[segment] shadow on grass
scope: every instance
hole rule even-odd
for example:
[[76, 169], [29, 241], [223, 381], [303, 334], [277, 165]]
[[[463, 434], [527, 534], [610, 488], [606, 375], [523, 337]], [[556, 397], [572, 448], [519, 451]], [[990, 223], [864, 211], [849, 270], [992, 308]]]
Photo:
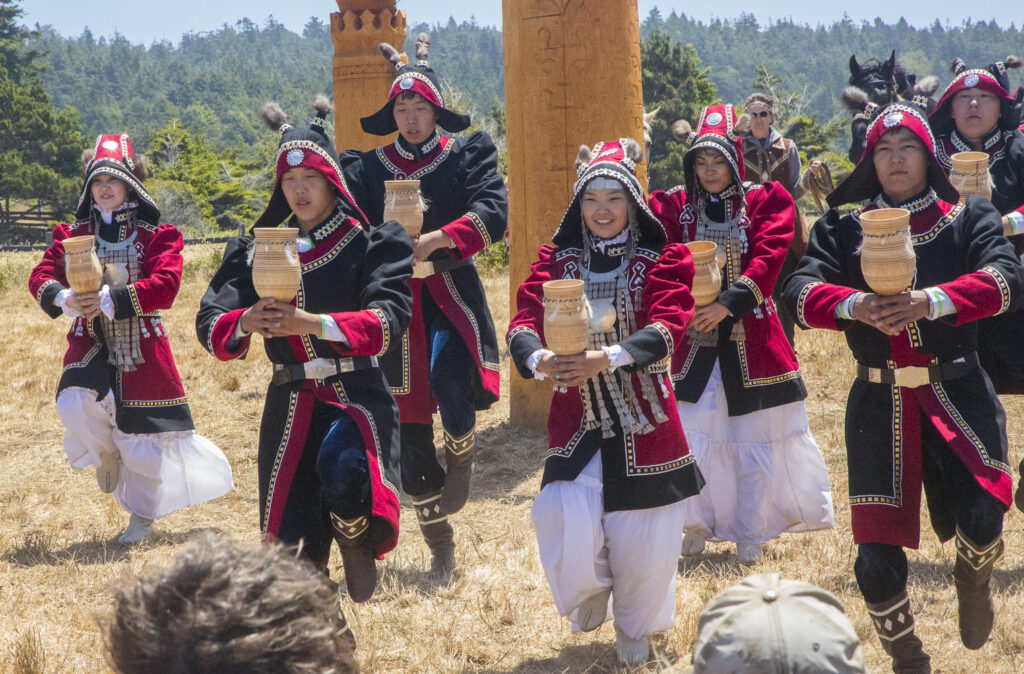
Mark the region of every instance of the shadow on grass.
[[[927, 587], [934, 588], [949, 587], [952, 591], [953, 585], [952, 575], [954, 565], [953, 560], [945, 561], [938, 561], [914, 560], [911, 554], [911, 559], [908, 564], [909, 572], [909, 584], [921, 588]], [[1000, 568], [1000, 562], [996, 562], [996, 566], [992, 575], [992, 586], [994, 591], [999, 592], [1015, 589], [1019, 590], [1024, 584], [1024, 567], [1010, 568]]]
[[482, 674], [547, 674], [553, 672], [577, 672], [591, 674], [622, 671], [618, 668], [613, 638], [607, 641], [595, 641], [590, 643], [570, 645], [559, 650], [556, 658], [534, 658], [525, 660], [512, 668], [489, 667], [478, 670]]
[[122, 561], [128, 558], [133, 547], [141, 547], [152, 548], [160, 546], [176, 546], [187, 541], [202, 532], [209, 531], [219, 535], [224, 535], [221, 529], [197, 527], [185, 532], [166, 533], [157, 530], [151, 538], [142, 544], [135, 545], [119, 543], [116, 539], [83, 541], [70, 544], [66, 548], [60, 549], [57, 544], [57, 537], [43, 534], [29, 534], [16, 546], [0, 554], [0, 561], [6, 562], [23, 567], [28, 567], [44, 565], [57, 566], [71, 562], [88, 565], [109, 563]]
[[547, 446], [546, 432], [532, 430], [517, 426], [506, 421], [494, 426], [490, 426], [479, 430], [476, 436], [476, 453], [471, 499], [492, 499], [505, 497], [521, 483], [529, 479], [543, 464]]

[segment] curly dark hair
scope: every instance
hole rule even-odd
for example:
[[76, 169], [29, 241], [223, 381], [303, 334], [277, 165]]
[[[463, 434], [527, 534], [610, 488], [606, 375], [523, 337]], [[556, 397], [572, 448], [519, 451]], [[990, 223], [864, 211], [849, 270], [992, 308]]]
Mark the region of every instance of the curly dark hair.
[[360, 671], [354, 655], [354, 639], [339, 611], [330, 581], [311, 564], [294, 556], [294, 552], [279, 545], [241, 547], [207, 532], [185, 547], [169, 568], [143, 577], [116, 592], [114, 610], [104, 627], [108, 664], [119, 674], [283, 673], [288, 674], [339, 674]]

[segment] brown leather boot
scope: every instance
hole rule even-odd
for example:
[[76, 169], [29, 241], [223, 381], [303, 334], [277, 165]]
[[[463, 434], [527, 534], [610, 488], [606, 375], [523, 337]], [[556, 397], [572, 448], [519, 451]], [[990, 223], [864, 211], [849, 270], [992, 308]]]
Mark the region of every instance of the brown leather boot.
[[962, 643], [968, 648], [974, 650], [980, 649], [988, 640], [994, 621], [994, 606], [990, 591], [990, 579], [995, 564], [1002, 555], [1004, 547], [1001, 535], [989, 544], [981, 546], [968, 539], [958, 527], [956, 533], [956, 545], [957, 555], [953, 575], [958, 601], [959, 630]]
[[375, 589], [377, 578], [376, 562], [369, 534], [369, 519], [365, 516], [347, 520], [331, 513], [331, 521], [333, 532], [341, 553], [345, 576], [345, 582], [350, 598], [355, 602], [365, 602], [371, 597]]
[[445, 484], [442, 490], [440, 504], [442, 512], [450, 515], [462, 509], [468, 499], [473, 468], [473, 459], [475, 451], [475, 427], [464, 435], [457, 438], [452, 436], [445, 430], [444, 435], [446, 473]]
[[900, 674], [931, 674], [930, 658], [923, 650], [922, 643], [914, 633], [914, 620], [910, 607], [909, 598], [905, 590], [890, 599], [879, 603], [865, 602], [875, 630], [879, 637], [883, 649], [892, 659], [893, 672]]
[[435, 580], [446, 581], [451, 577], [455, 569], [453, 529], [441, 508], [440, 502], [442, 494], [439, 490], [412, 498], [420, 528], [432, 555], [432, 561], [428, 576]]

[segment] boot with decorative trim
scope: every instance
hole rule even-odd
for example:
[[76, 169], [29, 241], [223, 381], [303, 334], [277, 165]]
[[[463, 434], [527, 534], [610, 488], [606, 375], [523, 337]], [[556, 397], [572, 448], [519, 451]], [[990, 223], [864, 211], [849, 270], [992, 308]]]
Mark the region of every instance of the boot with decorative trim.
[[455, 564], [453, 530], [447, 515], [443, 513], [440, 503], [442, 494], [439, 490], [418, 496], [413, 497], [413, 505], [421, 531], [432, 555], [432, 560], [428, 576], [436, 581], [447, 581], [455, 571]]
[[375, 589], [377, 578], [376, 562], [369, 534], [369, 520], [365, 515], [352, 519], [343, 519], [331, 512], [330, 518], [333, 532], [341, 553], [345, 576], [345, 584], [352, 601], [359, 603], [369, 600], [372, 596]]
[[892, 658], [893, 673], [902, 674], [931, 674], [930, 657], [923, 650], [922, 641], [914, 634], [915, 622], [910, 607], [909, 598], [905, 590], [890, 599], [879, 603], [865, 602], [871, 619], [884, 651]]
[[1004, 548], [1002, 537], [998, 537], [988, 545], [979, 546], [964, 535], [958, 526], [956, 533], [956, 547], [957, 555], [953, 575], [958, 601], [959, 632], [963, 645], [972, 650], [980, 649], [987, 642], [994, 623], [994, 605], [990, 590], [990, 580], [995, 563], [1001, 558]]
[[462, 509], [469, 497], [471, 476], [473, 471], [473, 462], [475, 451], [475, 427], [462, 436], [457, 438], [444, 431], [444, 436], [446, 471], [445, 484], [442, 490], [440, 503], [442, 511], [446, 514], [453, 514]]

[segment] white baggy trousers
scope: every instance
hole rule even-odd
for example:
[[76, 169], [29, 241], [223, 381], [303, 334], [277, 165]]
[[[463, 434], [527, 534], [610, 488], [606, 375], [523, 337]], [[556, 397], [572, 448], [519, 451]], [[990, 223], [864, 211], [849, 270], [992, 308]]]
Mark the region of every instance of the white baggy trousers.
[[665, 506], [639, 510], [604, 512], [600, 451], [575, 480], [548, 483], [538, 494], [532, 508], [532, 521], [537, 537], [541, 561], [559, 613], [570, 620], [573, 632], [578, 632], [577, 611], [583, 602], [594, 595], [611, 590], [611, 612], [619, 629], [633, 640], [673, 627], [675, 608], [676, 568], [681, 551], [682, 501]]
[[227, 493], [233, 487], [230, 463], [218, 447], [192, 430], [149, 434], [128, 434], [117, 429], [115, 421], [116, 405], [112, 392], [97, 402], [96, 392], [81, 387], [62, 390], [57, 399], [57, 410], [65, 429], [64, 446], [71, 468], [78, 469], [100, 466], [100, 452], [115, 453], [120, 457], [119, 480], [112, 495], [123, 508], [131, 513], [150, 519], [158, 519], [178, 509], [210, 500]]

